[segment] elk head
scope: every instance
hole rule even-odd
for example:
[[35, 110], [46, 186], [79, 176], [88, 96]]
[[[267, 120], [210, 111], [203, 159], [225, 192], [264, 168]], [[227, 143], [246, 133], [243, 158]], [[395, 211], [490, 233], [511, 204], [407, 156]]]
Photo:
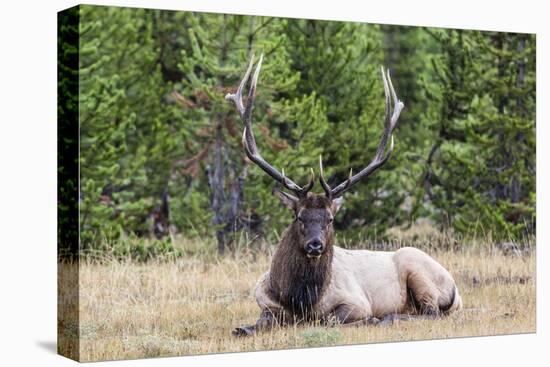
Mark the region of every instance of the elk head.
[[[254, 57], [252, 57], [246, 72], [236, 92], [225, 96], [226, 99], [234, 102], [244, 124], [242, 143], [247, 157], [270, 176], [289, 193], [277, 189], [273, 191], [284, 204], [294, 212], [294, 221], [292, 225], [296, 238], [296, 243], [308, 258], [318, 258], [332, 246], [333, 234], [333, 219], [342, 203], [342, 195], [358, 182], [366, 178], [387, 162], [393, 150], [394, 143], [392, 134], [404, 105], [398, 98], [393, 87], [389, 72], [381, 68], [385, 97], [385, 127], [374, 157], [370, 163], [354, 175], [351, 169], [348, 179], [333, 188], [329, 186], [324, 177], [322, 158], [319, 158], [320, 182], [325, 194], [315, 194], [310, 192], [314, 184], [314, 173], [312, 168], [309, 182], [303, 188], [284, 175], [284, 169], [280, 172], [262, 158], [257, 148], [251, 125], [251, 114], [255, 97], [256, 87], [263, 58], [262, 54], [257, 65], [251, 82], [246, 107], [243, 103], [242, 96], [243, 90], [249, 79], [253, 65]], [[391, 139], [390, 146], [386, 153], [386, 146]]]

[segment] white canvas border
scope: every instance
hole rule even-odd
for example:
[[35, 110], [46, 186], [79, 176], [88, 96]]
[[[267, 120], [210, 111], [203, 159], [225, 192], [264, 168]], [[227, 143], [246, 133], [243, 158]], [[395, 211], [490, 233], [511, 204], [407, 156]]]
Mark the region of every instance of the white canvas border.
[[[56, 25], [56, 12], [78, 3], [56, 0], [47, 2], [13, 2], [2, 5], [0, 27], [1, 42], [0, 86], [2, 93], [0, 128], [0, 155], [2, 162], [1, 198], [2, 250], [0, 270], [2, 274], [2, 292], [0, 333], [2, 337], [1, 365], [65, 366], [75, 364], [55, 354], [56, 322]], [[548, 75], [550, 34], [543, 1], [480, 1], [464, 0], [456, 2], [395, 0], [391, 2], [327, 1], [232, 1], [192, 0], [122, 1], [93, 1], [98, 4], [216, 12], [361, 21], [376, 23], [433, 26], [537, 33], [537, 218], [539, 223], [537, 241], [537, 334], [381, 344], [267, 352], [221, 354], [215, 355], [101, 363], [105, 366], [195, 366], [218, 365], [231, 366], [256, 365], [340, 365], [344, 364], [381, 365], [463, 366], [488, 364], [502, 366], [543, 365], [548, 355], [548, 318], [544, 312], [548, 304], [548, 259], [544, 248], [548, 242], [548, 229], [544, 226], [548, 218], [548, 171], [545, 157], [549, 157], [548, 146], [543, 143], [550, 136], [546, 122], [550, 116], [548, 108], [550, 79]]]

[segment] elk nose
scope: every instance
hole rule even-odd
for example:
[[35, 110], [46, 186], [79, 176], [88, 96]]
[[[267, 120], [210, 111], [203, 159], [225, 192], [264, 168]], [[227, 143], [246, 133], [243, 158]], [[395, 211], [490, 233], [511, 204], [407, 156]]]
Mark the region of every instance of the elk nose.
[[306, 250], [308, 255], [314, 256], [318, 256], [322, 253], [323, 245], [321, 241], [317, 239], [310, 241], [307, 245]]

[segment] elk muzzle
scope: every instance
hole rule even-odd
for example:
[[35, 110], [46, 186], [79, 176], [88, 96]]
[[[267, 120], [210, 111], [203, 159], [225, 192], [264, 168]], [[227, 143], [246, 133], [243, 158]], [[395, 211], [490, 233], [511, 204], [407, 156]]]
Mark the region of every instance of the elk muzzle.
[[315, 239], [308, 241], [305, 247], [306, 255], [309, 258], [319, 258], [322, 254], [324, 250], [324, 245], [320, 239]]

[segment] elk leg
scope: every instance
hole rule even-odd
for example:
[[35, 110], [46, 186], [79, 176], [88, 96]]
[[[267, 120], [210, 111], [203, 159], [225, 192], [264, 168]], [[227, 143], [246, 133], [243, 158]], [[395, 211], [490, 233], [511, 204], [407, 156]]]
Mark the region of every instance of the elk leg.
[[321, 318], [321, 323], [328, 326], [334, 326], [338, 325], [343, 326], [358, 326], [369, 325], [377, 323], [377, 319], [373, 317], [367, 315], [360, 307], [356, 307], [352, 305], [346, 304], [339, 305], [326, 317]]
[[460, 308], [460, 297], [457, 298], [456, 286], [452, 277], [449, 272], [433, 259], [418, 249], [404, 247], [395, 252], [394, 258], [402, 282], [409, 294], [410, 305], [413, 313], [430, 316], [437, 316], [446, 313], [453, 307]]
[[251, 325], [249, 326], [245, 326], [237, 327], [232, 330], [232, 335], [234, 336], [241, 337], [250, 336], [254, 334], [256, 330], [256, 325]]
[[364, 313], [357, 311], [361, 309], [345, 304], [336, 307], [329, 315], [329, 316], [321, 320], [324, 325], [332, 326], [336, 326], [336, 325], [349, 327], [350, 326], [362, 326], [366, 325], [389, 326], [393, 324], [397, 321], [408, 321], [422, 319], [433, 319], [437, 317], [437, 314], [429, 313], [419, 315], [401, 314], [395, 313], [386, 315], [382, 318], [378, 318], [373, 316], [365, 316]]
[[241, 337], [247, 336], [251, 336], [258, 332], [263, 331], [267, 331], [278, 325], [285, 325], [291, 323], [292, 319], [286, 313], [283, 309], [273, 309], [265, 308], [261, 313], [259, 318], [254, 325], [238, 327], [233, 330], [231, 335]]
[[374, 324], [380, 326], [389, 326], [393, 325], [397, 321], [401, 321], [424, 320], [432, 320], [438, 317], [436, 314], [424, 314], [420, 315], [400, 314], [395, 313], [386, 315], [381, 319], [377, 320], [379, 321]]
[[347, 319], [343, 322], [333, 317], [332, 319], [322, 319], [324, 325], [330, 326], [351, 327], [355, 326], [356, 327], [369, 325], [376, 326], [380, 326], [384, 327], [393, 325], [397, 321], [425, 320], [432, 320], [438, 317], [435, 315], [427, 315], [393, 314], [388, 314], [381, 318], [373, 317], [367, 317], [362, 319], [351, 321], [347, 321]]
[[412, 305], [415, 311], [419, 314], [431, 317], [439, 315], [439, 305], [438, 307], [439, 290], [431, 280], [424, 274], [416, 272], [409, 275], [407, 284], [408, 286], [408, 290]]
[[336, 326], [341, 327], [355, 327], [371, 325], [378, 325], [380, 321], [377, 317], [366, 317], [362, 319], [351, 321], [342, 322], [333, 317], [327, 318], [321, 318], [321, 324], [325, 326], [336, 327]]

